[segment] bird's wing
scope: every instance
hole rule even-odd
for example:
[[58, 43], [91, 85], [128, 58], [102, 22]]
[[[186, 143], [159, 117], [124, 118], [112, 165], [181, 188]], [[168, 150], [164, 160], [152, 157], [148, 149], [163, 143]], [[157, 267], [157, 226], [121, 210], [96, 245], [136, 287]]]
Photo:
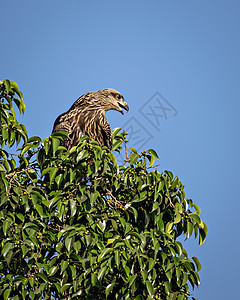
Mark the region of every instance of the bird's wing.
[[78, 122], [78, 118], [80, 118], [80, 116], [77, 112], [73, 111], [69, 112], [70, 111], [67, 112], [62, 114], [55, 120], [52, 132], [63, 131], [67, 132], [70, 138], [70, 140], [66, 138], [64, 138], [63, 145], [64, 146], [68, 149], [78, 144], [80, 138], [83, 136], [83, 132]]
[[[89, 102], [88, 105], [79, 105], [81, 103], [78, 101], [83, 101], [85, 95], [77, 99], [79, 107], [74, 104], [67, 112], [60, 115], [56, 120], [54, 124], [53, 131], [54, 132], [63, 130], [68, 133], [70, 139], [64, 139], [63, 145], [69, 149], [74, 146], [78, 144], [80, 138], [86, 134], [92, 139], [97, 141], [101, 147], [104, 146], [111, 147], [111, 129], [109, 124], [106, 119], [106, 114], [105, 110], [101, 107], [96, 105], [96, 100], [94, 103], [94, 98], [92, 98], [92, 102]], [[86, 99], [89, 100], [90, 96], [91, 95], [87, 95]]]
[[53, 127], [52, 133], [60, 131], [64, 131], [69, 132], [69, 124], [68, 122], [66, 113], [62, 113], [64, 114], [59, 115], [55, 121]]
[[84, 133], [85, 134], [86, 134], [92, 139], [97, 141], [101, 147], [104, 146], [110, 147], [111, 143], [111, 129], [109, 124], [106, 119], [106, 115], [104, 111], [98, 110], [90, 110], [85, 113], [83, 118], [80, 119], [78, 123], [82, 129]]
[[111, 129], [110, 125], [106, 119], [106, 118], [105, 114], [101, 114], [101, 116], [99, 121], [100, 129], [102, 129], [98, 131], [99, 139], [100, 137], [101, 141], [99, 141], [99, 144], [107, 146], [109, 149], [111, 146]]

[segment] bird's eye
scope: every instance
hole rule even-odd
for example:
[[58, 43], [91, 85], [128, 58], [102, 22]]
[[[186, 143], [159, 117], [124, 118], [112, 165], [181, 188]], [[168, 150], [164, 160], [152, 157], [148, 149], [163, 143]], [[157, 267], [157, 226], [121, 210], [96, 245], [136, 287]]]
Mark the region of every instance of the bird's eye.
[[121, 99], [121, 95], [118, 94], [116, 95], [117, 99], [121, 100], [119, 99]]

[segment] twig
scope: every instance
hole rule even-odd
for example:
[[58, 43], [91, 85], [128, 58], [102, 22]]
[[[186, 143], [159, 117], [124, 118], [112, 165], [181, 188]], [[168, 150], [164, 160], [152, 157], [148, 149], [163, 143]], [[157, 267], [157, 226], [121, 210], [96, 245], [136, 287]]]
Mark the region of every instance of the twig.
[[172, 202], [170, 197], [166, 195], [167, 198], [169, 199], [170, 205], [171, 208], [175, 208], [175, 206]]
[[128, 148], [127, 150], [127, 144], [128, 143], [124, 142], [125, 148], [125, 152], [126, 158], [123, 162], [123, 167], [128, 160], [129, 162], [129, 156], [131, 155], [132, 151], [131, 151], [128, 156], [127, 152]]

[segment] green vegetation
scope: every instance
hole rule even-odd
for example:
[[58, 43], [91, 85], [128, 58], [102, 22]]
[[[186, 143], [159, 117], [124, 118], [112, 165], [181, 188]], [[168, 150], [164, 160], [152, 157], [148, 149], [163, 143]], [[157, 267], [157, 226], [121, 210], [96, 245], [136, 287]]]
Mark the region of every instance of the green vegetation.
[[[68, 151], [60, 145], [62, 139], [68, 135], [63, 132], [55, 133], [44, 139], [35, 136], [29, 138], [26, 128], [15, 119], [14, 103], [22, 114], [25, 109], [22, 94], [19, 90], [17, 84], [11, 81], [0, 81], [0, 142], [1, 146], [0, 155], [0, 293], [4, 299], [176, 299], [190, 299], [189, 286], [198, 286], [200, 282], [198, 272], [201, 266], [196, 257], [189, 258], [187, 252], [178, 240], [181, 235], [188, 238], [193, 234], [198, 237], [200, 246], [204, 241], [207, 233], [207, 226], [200, 218], [200, 209], [192, 200], [185, 198], [184, 187], [178, 178], [169, 171], [160, 174], [154, 166], [154, 160], [159, 158], [153, 149], [139, 153], [133, 148], [122, 165], [118, 165], [114, 153], [128, 146], [125, 133], [118, 129], [112, 131], [113, 149], [100, 148], [96, 141], [91, 141], [85, 136], [79, 144]], [[10, 148], [18, 144], [17, 154], [10, 154]]]

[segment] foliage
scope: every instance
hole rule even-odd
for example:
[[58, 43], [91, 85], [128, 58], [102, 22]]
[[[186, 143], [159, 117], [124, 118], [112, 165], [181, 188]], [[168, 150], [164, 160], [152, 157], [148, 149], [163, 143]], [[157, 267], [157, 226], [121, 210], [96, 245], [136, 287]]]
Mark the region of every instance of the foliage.
[[[153, 149], [139, 153], [133, 148], [122, 165], [118, 165], [113, 151], [119, 151], [127, 145], [125, 133], [117, 129], [112, 132], [113, 146], [111, 151], [105, 147], [100, 148], [96, 141], [90, 141], [86, 135], [79, 144], [68, 152], [61, 144], [61, 140], [68, 135], [62, 131], [42, 140], [38, 137], [28, 137], [25, 127], [17, 122], [13, 106], [14, 101], [20, 112], [24, 112], [25, 108], [21, 93], [16, 83], [6, 80], [0, 82], [1, 93], [0, 120], [1, 127], [0, 136], [1, 149], [0, 164], [0, 187], [1, 191], [0, 206], [0, 293], [4, 299], [170, 299], [190, 299], [189, 285], [198, 286], [200, 282], [198, 272], [201, 266], [196, 257], [189, 258], [185, 249], [178, 239], [182, 235], [188, 238], [193, 234], [198, 237], [200, 246], [204, 241], [207, 233], [207, 227], [200, 217], [200, 208], [190, 200], [185, 198], [184, 187], [178, 178], [168, 171], [161, 174], [153, 166], [154, 160], [159, 158]], [[10, 148], [15, 144], [22, 143], [17, 154], [9, 154]], [[3, 149], [6, 144], [8, 151]]]

